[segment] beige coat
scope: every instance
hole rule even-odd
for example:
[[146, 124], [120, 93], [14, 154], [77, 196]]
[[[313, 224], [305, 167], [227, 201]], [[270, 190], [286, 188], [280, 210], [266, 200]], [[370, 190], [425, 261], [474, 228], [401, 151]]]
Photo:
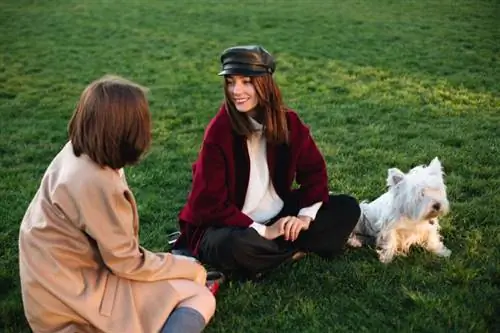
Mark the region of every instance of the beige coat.
[[204, 270], [200, 266], [190, 261], [177, 258], [168, 253], [153, 253], [141, 247], [138, 238], [139, 220], [135, 201], [122, 173], [108, 168], [101, 168], [85, 155], [78, 158], [73, 154], [71, 143], [67, 143], [47, 169], [40, 186], [22, 221], [19, 238], [19, 261], [23, 303], [26, 317], [34, 332], [92, 332], [149, 333], [158, 332], [179, 300], [179, 296], [169, 283], [169, 279], [181, 278], [194, 279]]

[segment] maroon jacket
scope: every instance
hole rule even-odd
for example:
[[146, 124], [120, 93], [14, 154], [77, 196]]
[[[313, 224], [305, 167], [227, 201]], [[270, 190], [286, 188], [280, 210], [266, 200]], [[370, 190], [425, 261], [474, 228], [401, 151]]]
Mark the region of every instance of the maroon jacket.
[[[206, 129], [198, 158], [192, 167], [192, 188], [186, 204], [179, 214], [181, 236], [178, 242], [182, 243], [197, 256], [199, 242], [209, 226], [229, 226], [248, 227], [253, 221], [248, 216], [241, 212], [244, 202], [249, 179], [250, 163], [245, 137], [235, 133], [224, 105], [210, 122]], [[328, 180], [325, 161], [312, 138], [308, 129], [294, 111], [288, 110], [287, 115], [290, 143], [279, 145], [267, 144], [267, 159], [270, 176], [277, 193], [283, 200], [293, 192], [297, 192], [300, 208], [307, 207], [319, 201], [327, 202], [329, 198], [328, 193]], [[299, 187], [292, 190], [294, 180]]]

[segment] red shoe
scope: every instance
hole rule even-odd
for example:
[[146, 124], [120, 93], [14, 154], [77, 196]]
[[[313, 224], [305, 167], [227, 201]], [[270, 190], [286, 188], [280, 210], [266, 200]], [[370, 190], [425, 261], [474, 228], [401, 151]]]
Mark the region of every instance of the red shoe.
[[207, 273], [206, 287], [213, 293], [214, 297], [217, 293], [221, 284], [225, 281], [225, 277], [223, 273], [216, 271], [211, 271]]

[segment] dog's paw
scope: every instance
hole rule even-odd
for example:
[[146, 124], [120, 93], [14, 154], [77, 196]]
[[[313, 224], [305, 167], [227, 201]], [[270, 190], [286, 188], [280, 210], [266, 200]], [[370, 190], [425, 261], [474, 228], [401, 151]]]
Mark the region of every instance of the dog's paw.
[[352, 247], [358, 248], [363, 246], [363, 243], [361, 239], [354, 235], [352, 235], [348, 238], [347, 243], [348, 245]]
[[394, 256], [391, 252], [383, 250], [377, 250], [379, 261], [385, 264], [391, 263], [394, 257]]
[[451, 250], [445, 247], [442, 247], [441, 249], [435, 252], [436, 254], [437, 255], [441, 257], [450, 257], [452, 252]]

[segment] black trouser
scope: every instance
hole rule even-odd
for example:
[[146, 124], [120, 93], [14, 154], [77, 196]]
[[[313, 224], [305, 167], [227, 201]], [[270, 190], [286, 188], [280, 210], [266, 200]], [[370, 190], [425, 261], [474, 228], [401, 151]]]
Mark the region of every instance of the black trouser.
[[[312, 252], [326, 258], [330, 258], [342, 252], [349, 236], [358, 221], [360, 214], [360, 206], [355, 198], [345, 195], [331, 195], [328, 204], [323, 204], [308, 230], [302, 231], [294, 242], [284, 240], [283, 236], [273, 240], [269, 240], [259, 235], [255, 229], [251, 228], [229, 227], [212, 227], [207, 230], [200, 243], [199, 256], [200, 261], [222, 271], [252, 276], [256, 274], [268, 271], [289, 260], [297, 251]], [[277, 221], [281, 216], [296, 216], [299, 210], [297, 203], [292, 200], [285, 200], [285, 206], [269, 225]]]

